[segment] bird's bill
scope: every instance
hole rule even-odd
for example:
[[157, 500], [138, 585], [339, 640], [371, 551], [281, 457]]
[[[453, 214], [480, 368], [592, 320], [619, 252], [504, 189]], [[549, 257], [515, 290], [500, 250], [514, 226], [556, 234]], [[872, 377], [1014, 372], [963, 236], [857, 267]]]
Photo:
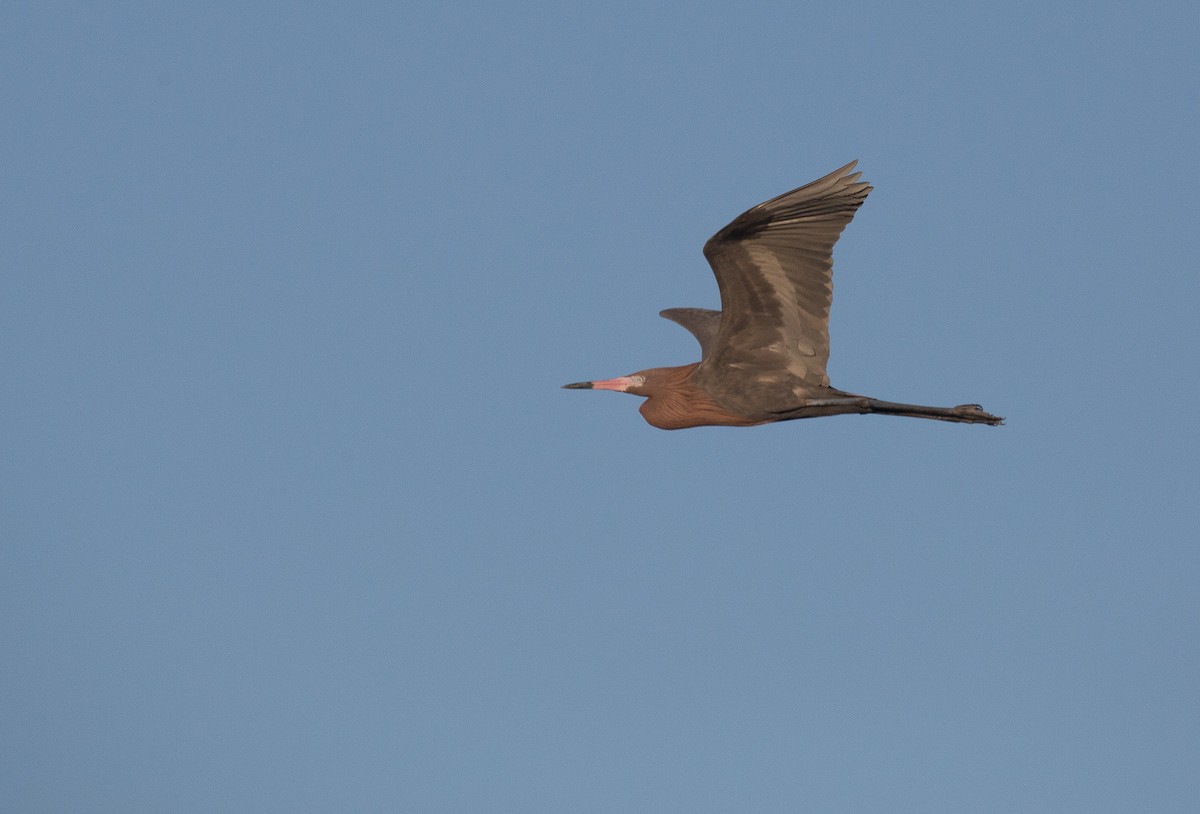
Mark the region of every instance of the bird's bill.
[[627, 376], [604, 380], [581, 382], [564, 385], [564, 389], [590, 389], [609, 390], [623, 392], [633, 385], [632, 377]]

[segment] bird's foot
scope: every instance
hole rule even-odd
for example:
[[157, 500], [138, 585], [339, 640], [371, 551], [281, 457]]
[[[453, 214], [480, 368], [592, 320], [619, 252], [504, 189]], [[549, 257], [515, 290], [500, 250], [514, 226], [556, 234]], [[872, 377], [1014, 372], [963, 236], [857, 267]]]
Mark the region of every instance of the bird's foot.
[[988, 424], [997, 425], [1003, 424], [1003, 418], [991, 415], [984, 410], [980, 404], [963, 404], [952, 408], [952, 412], [957, 415], [970, 419], [976, 419]]

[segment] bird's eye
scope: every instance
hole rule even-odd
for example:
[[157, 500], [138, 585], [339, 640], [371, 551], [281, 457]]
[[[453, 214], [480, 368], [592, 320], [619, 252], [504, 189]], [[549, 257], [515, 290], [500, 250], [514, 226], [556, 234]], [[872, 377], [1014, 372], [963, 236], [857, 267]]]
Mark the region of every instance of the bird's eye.
[[636, 385], [642, 385], [645, 381], [645, 377], [640, 375], [636, 376], [631, 377], [632, 382]]

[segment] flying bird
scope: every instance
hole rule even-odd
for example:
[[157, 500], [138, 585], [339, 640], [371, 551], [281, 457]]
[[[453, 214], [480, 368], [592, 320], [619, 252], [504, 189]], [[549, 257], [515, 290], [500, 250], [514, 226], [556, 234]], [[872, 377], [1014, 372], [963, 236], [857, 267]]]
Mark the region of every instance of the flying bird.
[[649, 424], [662, 429], [680, 429], [707, 425], [750, 426], [779, 421], [843, 414], [885, 414], [965, 423], [1000, 424], [1004, 421], [972, 403], [946, 408], [888, 402], [831, 388], [826, 369], [830, 349], [828, 323], [832, 294], [832, 250], [840, 235], [873, 188], [855, 171], [856, 160], [824, 177], [747, 210], [707, 241], [703, 250], [718, 282], [722, 309], [674, 308], [659, 313], [690, 331], [700, 343], [702, 360], [688, 365], [648, 369], [617, 378], [568, 384], [564, 388], [610, 390], [646, 397], [639, 410]]

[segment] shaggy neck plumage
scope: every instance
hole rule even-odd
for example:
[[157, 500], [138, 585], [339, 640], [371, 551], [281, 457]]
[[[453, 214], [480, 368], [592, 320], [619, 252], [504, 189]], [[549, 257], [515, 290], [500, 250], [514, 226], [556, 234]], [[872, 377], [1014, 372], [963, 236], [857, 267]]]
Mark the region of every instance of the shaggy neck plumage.
[[640, 412], [648, 423], [660, 429], [678, 429], [709, 425], [738, 426], [748, 426], [762, 422], [736, 415], [719, 406], [700, 388], [691, 383], [691, 378], [700, 363], [694, 363], [680, 367], [655, 369], [645, 372], [646, 382], [642, 389], [648, 399], [640, 406]]

